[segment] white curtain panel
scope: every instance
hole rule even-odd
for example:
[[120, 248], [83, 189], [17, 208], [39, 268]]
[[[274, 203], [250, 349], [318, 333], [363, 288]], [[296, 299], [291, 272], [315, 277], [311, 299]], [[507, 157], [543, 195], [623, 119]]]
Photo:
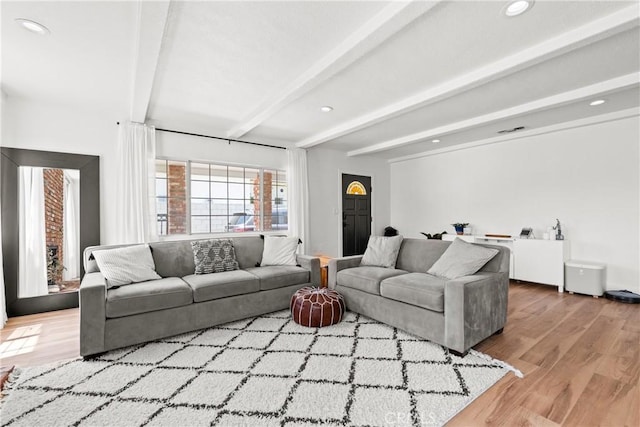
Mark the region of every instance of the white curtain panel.
[[129, 243], [143, 243], [157, 240], [155, 198], [155, 127], [134, 123], [121, 123], [120, 128], [118, 147], [119, 164], [118, 181], [118, 199], [116, 204], [117, 230], [116, 243], [122, 244]]
[[[3, 264], [2, 245], [1, 246], [2, 238], [2, 232], [1, 234], [2, 226], [2, 220], [0, 215], [0, 329], [2, 329], [6, 323], [7, 319], [5, 291]], [[1, 169], [0, 170], [0, 176], [2, 176]], [[1, 214], [1, 205], [0, 207], [0, 212]]]
[[43, 167], [19, 167], [19, 262], [18, 297], [22, 298], [39, 296], [48, 294], [47, 277], [47, 265], [44, 198], [44, 190]]
[[299, 237], [303, 243], [299, 249], [300, 253], [307, 254], [310, 246], [307, 240], [309, 236], [309, 222], [308, 213], [309, 209], [308, 192], [307, 153], [306, 149], [296, 148], [287, 149], [288, 157], [288, 166], [287, 177], [289, 193], [288, 219], [289, 235], [293, 237]]
[[80, 263], [79, 244], [79, 170], [64, 170], [64, 191], [63, 198], [64, 202], [63, 215], [63, 263], [65, 268], [63, 271], [63, 280], [67, 281], [71, 280], [78, 279], [80, 275], [79, 267]]

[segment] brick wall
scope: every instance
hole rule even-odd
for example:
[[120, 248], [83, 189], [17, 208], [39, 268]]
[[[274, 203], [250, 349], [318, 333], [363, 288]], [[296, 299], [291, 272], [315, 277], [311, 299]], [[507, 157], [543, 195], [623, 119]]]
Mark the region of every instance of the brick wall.
[[186, 219], [187, 207], [185, 182], [186, 176], [186, 169], [184, 165], [180, 164], [168, 164], [168, 234], [186, 234]]
[[263, 185], [264, 199], [263, 197], [264, 209], [264, 219], [263, 230], [272, 230], [272, 190], [273, 174], [270, 172], [264, 171], [263, 176], [264, 181]]
[[[64, 265], [63, 240], [63, 235], [64, 231], [63, 227], [64, 221], [63, 213], [64, 209], [64, 171], [61, 169], [44, 169], [43, 173], [44, 179], [44, 188], [45, 220], [46, 246], [57, 246], [57, 257], [60, 263]], [[54, 276], [56, 284], [62, 281], [62, 270], [60, 269]]]

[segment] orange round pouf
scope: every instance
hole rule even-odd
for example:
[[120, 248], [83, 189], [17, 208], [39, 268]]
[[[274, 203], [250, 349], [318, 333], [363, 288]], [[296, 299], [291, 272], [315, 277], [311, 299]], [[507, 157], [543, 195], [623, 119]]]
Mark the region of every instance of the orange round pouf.
[[304, 287], [299, 290], [292, 296], [290, 306], [292, 316], [294, 321], [302, 326], [313, 327], [320, 327], [332, 325], [341, 322], [345, 309], [345, 304], [343, 296], [331, 289], [326, 288]]

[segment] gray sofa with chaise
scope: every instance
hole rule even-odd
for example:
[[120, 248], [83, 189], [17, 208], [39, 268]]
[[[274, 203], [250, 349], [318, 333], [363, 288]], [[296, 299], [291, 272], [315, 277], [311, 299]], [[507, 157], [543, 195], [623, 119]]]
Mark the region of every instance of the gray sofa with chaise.
[[296, 256], [299, 266], [275, 266], [255, 267], [262, 257], [264, 241], [258, 236], [244, 236], [232, 238], [239, 270], [196, 275], [191, 240], [154, 242], [149, 244], [155, 264], [156, 273], [163, 278], [109, 289], [105, 279], [91, 255], [94, 250], [122, 247], [127, 245], [89, 247], [84, 252], [84, 265], [86, 272], [79, 289], [80, 309], [80, 355], [88, 356], [114, 349], [174, 335], [287, 308], [293, 293], [302, 287], [320, 284], [320, 263], [318, 258], [301, 255]]
[[499, 250], [498, 254], [473, 275], [449, 280], [430, 275], [425, 272], [440, 258], [451, 243], [438, 240], [404, 239], [400, 248], [395, 268], [360, 266], [361, 256], [342, 257], [329, 261], [328, 285], [343, 295], [348, 309], [447, 347], [456, 354], [463, 355], [473, 346], [495, 333], [501, 333], [506, 321], [509, 279], [509, 249], [501, 246], [481, 245]]

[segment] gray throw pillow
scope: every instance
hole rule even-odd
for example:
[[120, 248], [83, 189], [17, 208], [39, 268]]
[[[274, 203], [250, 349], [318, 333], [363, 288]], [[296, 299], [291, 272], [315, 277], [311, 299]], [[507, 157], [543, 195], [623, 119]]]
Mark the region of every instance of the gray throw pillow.
[[456, 238], [442, 255], [426, 273], [430, 274], [448, 279], [454, 279], [465, 276], [474, 274], [479, 270], [500, 251], [496, 249], [488, 248], [463, 241], [462, 239]]
[[372, 235], [369, 239], [367, 247], [361, 261], [361, 265], [366, 266], [376, 266], [388, 268], [395, 268], [397, 258], [403, 239], [401, 235], [390, 237]]
[[128, 246], [110, 249], [96, 250], [92, 252], [100, 271], [107, 281], [107, 288], [151, 280], [162, 279], [155, 271], [155, 264], [148, 244]]
[[236, 256], [232, 240], [228, 239], [210, 239], [190, 242], [194, 253], [195, 274], [207, 274], [227, 271], [238, 270], [239, 266]]

